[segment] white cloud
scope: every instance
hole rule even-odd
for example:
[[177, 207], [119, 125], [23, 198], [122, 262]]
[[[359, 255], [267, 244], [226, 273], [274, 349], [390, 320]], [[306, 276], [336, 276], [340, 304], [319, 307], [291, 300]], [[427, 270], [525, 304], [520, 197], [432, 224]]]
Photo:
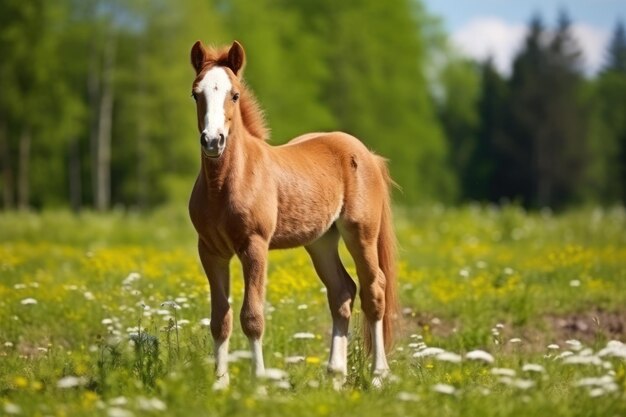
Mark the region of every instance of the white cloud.
[[497, 17], [479, 17], [471, 20], [453, 33], [452, 38], [453, 42], [463, 54], [482, 61], [491, 55], [497, 68], [502, 72], [507, 74], [510, 73], [512, 59], [515, 55], [522, 44], [526, 31], [526, 25], [511, 23]]
[[[512, 61], [522, 45], [527, 31], [526, 24], [508, 22], [501, 18], [488, 16], [475, 18], [471, 20], [452, 34], [452, 40], [454, 44], [463, 54], [482, 61], [491, 56], [496, 67], [504, 74], [510, 74]], [[584, 68], [587, 73], [592, 74], [599, 70], [604, 61], [606, 48], [610, 37], [610, 31], [584, 23], [574, 23], [571, 28], [583, 52], [584, 58]]]
[[609, 30], [596, 27], [583, 23], [575, 23], [572, 28], [574, 35], [583, 51], [584, 57], [584, 64], [586, 72], [592, 74], [598, 71], [604, 63], [606, 57], [607, 49], [611, 34]]

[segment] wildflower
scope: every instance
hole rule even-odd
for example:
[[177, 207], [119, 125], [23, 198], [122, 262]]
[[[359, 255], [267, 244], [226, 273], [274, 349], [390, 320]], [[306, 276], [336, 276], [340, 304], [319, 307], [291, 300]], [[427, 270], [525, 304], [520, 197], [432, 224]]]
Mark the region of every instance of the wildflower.
[[262, 376], [264, 378], [272, 380], [281, 380], [287, 377], [287, 373], [284, 371], [280, 369], [276, 368], [267, 368]]
[[513, 338], [509, 340], [509, 343], [518, 344], [516, 343], [521, 343], [522, 341], [522, 339], [520, 338]]
[[587, 356], [581, 355], [570, 355], [563, 360], [563, 364], [571, 364], [590, 365], [594, 365], [601, 366], [603, 362], [601, 359], [596, 356], [591, 355]]
[[297, 332], [299, 333], [295, 333], [293, 336], [294, 339], [314, 339], [315, 337], [316, 336], [312, 333], [306, 332]]
[[12, 347], [15, 345], [12, 342], [8, 341], [4, 343], [4, 346], [8, 348]]
[[436, 347], [428, 347], [413, 354], [413, 357], [417, 357], [418, 358], [438, 355], [445, 352], [443, 349]]
[[200, 325], [203, 327], [209, 327], [211, 322], [212, 321], [208, 318], [202, 318], [200, 321]]
[[492, 368], [491, 370], [491, 374], [494, 375], [499, 376], [514, 377], [516, 374], [515, 370], [507, 368]]
[[26, 298], [20, 301], [22, 302], [19, 302], [23, 305], [34, 305], [38, 303], [38, 302], [36, 299], [32, 298]]
[[308, 309], [308, 305], [306, 304], [301, 304], [297, 306], [297, 309], [300, 310], [304, 310]]
[[82, 377], [70, 376], [66, 376], [57, 381], [57, 388], [65, 389], [68, 388], [72, 388], [80, 386], [85, 385], [87, 382], [86, 378]]
[[179, 304], [183, 304], [187, 302], [189, 298], [182, 296], [179, 297], [175, 298], [175, 302]]
[[563, 351], [563, 352], [556, 356], [555, 359], [561, 359], [574, 355], [574, 353], [570, 351]]
[[440, 361], [455, 363], [460, 363], [462, 359], [460, 355], [450, 352], [443, 352], [439, 354], [434, 358]]
[[89, 301], [91, 301], [95, 299], [95, 297], [92, 292], [88, 291], [85, 291], [83, 294], [84, 298]]
[[545, 372], [545, 368], [543, 366], [536, 364], [529, 363], [524, 365], [523, 364], [522, 371], [527, 372], [532, 372], [541, 373]]
[[109, 318], [106, 318], [101, 321], [101, 324], [105, 325], [109, 325], [113, 323], [113, 320]]
[[616, 340], [612, 340], [608, 342], [606, 347], [602, 349], [598, 352], [598, 356], [601, 357], [607, 356], [612, 357], [616, 357], [626, 359], [626, 344]]
[[291, 364], [303, 362], [305, 361], [305, 357], [303, 356], [289, 356], [285, 358], [285, 363]]
[[127, 277], [122, 281], [122, 285], [124, 286], [128, 286], [130, 285], [141, 278], [141, 275], [137, 272], [130, 272]]
[[310, 356], [306, 358], [306, 363], [311, 364], [318, 364], [322, 361], [321, 360], [319, 357], [315, 356]]
[[162, 303], [161, 302], [161, 307], [166, 307], [177, 310], [181, 309], [180, 305], [178, 304], [174, 301], [169, 300]]
[[571, 347], [569, 348], [576, 351], [582, 349], [582, 344], [579, 340], [573, 339], [569, 339], [571, 340], [567, 340], [565, 343]]
[[487, 352], [480, 350], [473, 350], [475, 351], [468, 352], [466, 355], [466, 359], [482, 361], [488, 363], [493, 363], [494, 361], [494, 357], [490, 354]]
[[560, 349], [560, 346], [557, 344], [551, 344], [546, 347], [551, 350], [556, 350]]
[[127, 398], [122, 396], [118, 396], [109, 400], [109, 405], [116, 406], [123, 406], [127, 404], [128, 402]]
[[5, 413], [10, 414], [20, 414], [22, 411], [20, 406], [16, 404], [10, 402], [6, 402], [4, 405], [4, 409]]
[[403, 391], [402, 391], [398, 393], [396, 398], [401, 401], [419, 401], [419, 396], [415, 394]]
[[569, 283], [570, 286], [573, 287], [579, 287], [581, 284], [580, 280], [571, 280]]
[[134, 415], [131, 411], [121, 408], [116, 407], [112, 407], [108, 409], [107, 413], [108, 417], [134, 417]]
[[161, 400], [155, 397], [151, 398], [146, 398], [141, 396], [137, 398], [137, 405], [139, 409], [146, 411], [165, 411], [167, 408], [166, 404]]
[[432, 390], [434, 391], [443, 394], [452, 395], [456, 392], [456, 388], [454, 386], [446, 384], [440, 384], [433, 385]]
[[535, 382], [531, 380], [514, 378], [510, 376], [503, 376], [498, 381], [506, 385], [512, 386], [519, 389], [525, 390], [530, 388], [534, 386]]

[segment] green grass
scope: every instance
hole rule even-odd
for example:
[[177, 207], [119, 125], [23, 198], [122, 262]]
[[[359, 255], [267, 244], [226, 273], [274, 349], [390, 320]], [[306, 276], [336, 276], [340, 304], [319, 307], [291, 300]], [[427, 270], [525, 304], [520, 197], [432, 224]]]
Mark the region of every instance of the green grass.
[[[265, 350], [266, 366], [285, 370], [288, 376], [280, 381], [254, 381], [248, 360], [242, 357], [248, 345], [236, 321], [230, 348], [239, 359], [231, 363], [231, 389], [213, 393], [212, 339], [201, 320], [209, 316], [208, 285], [197, 260], [194, 233], [184, 211], [165, 209], [148, 215], [113, 213], [104, 215], [85, 213], [77, 217], [63, 211], [38, 214], [0, 213], [0, 415], [47, 416], [231, 415], [304, 416], [348, 415], [377, 416], [415, 415], [420, 416], [626, 416], [626, 358], [599, 354], [611, 340], [626, 340], [626, 211], [591, 209], [556, 215], [547, 212], [530, 214], [517, 207], [498, 208], [471, 206], [455, 209], [434, 207], [395, 210], [400, 247], [399, 284], [403, 311], [402, 324], [389, 360], [394, 375], [381, 390], [370, 387], [368, 362], [360, 352], [358, 305], [351, 336], [349, 381], [342, 391], [334, 391], [325, 371], [329, 341], [330, 319], [323, 289], [303, 249], [270, 253]], [[432, 357], [413, 357], [426, 346], [442, 348], [463, 358], [459, 364]], [[241, 302], [242, 282], [239, 264], [233, 261], [232, 294], [236, 312]], [[477, 348], [489, 352], [496, 360], [491, 364], [467, 360], [463, 355]], [[567, 351], [598, 364], [571, 364], [557, 356]], [[605, 377], [594, 386], [579, 386], [582, 378]], [[494, 374], [493, 368], [511, 368], [514, 378]], [[528, 363], [542, 365], [544, 372], [523, 371]], [[160, 304], [173, 299], [183, 308], [177, 311]], [[314, 339], [294, 339], [296, 332], [311, 332]], [[305, 361], [289, 365], [284, 358], [302, 356]], [[446, 384], [453, 394], [437, 393], [438, 384]], [[626, 349], [613, 342], [615, 356]], [[354, 276], [352, 261], [344, 256], [349, 271]], [[547, 349], [548, 344], [558, 344], [560, 349]]]

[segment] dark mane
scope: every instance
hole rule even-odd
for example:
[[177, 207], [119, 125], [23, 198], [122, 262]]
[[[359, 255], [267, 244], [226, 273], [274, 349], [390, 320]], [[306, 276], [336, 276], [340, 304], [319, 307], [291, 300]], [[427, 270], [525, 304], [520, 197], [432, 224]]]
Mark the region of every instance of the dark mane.
[[[240, 105], [240, 109], [242, 118], [242, 122], [247, 131], [253, 136], [265, 141], [269, 139], [270, 132], [265, 119], [264, 114], [254, 94], [247, 85], [246, 81], [241, 78]], [[215, 66], [219, 66], [228, 67], [228, 55], [229, 47], [218, 48], [212, 47], [206, 47], [205, 61], [202, 69], [195, 81], [201, 80], [205, 72]]]

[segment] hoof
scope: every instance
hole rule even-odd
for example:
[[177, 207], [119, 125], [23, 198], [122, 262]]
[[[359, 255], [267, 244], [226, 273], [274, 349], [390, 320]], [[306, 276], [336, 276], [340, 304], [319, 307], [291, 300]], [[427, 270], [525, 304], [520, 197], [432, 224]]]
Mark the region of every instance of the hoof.
[[230, 382], [229, 375], [228, 373], [219, 376], [218, 375], [216, 380], [213, 384], [212, 389], [215, 391], [220, 391], [224, 390], [228, 388]]
[[333, 389], [336, 391], [342, 390], [344, 386], [347, 381], [347, 370], [342, 368], [334, 368], [329, 365], [327, 369], [328, 375], [331, 377]]
[[378, 389], [382, 388], [385, 382], [390, 376], [390, 370], [388, 369], [382, 369], [380, 370], [376, 370], [373, 372], [372, 385], [373, 387]]

